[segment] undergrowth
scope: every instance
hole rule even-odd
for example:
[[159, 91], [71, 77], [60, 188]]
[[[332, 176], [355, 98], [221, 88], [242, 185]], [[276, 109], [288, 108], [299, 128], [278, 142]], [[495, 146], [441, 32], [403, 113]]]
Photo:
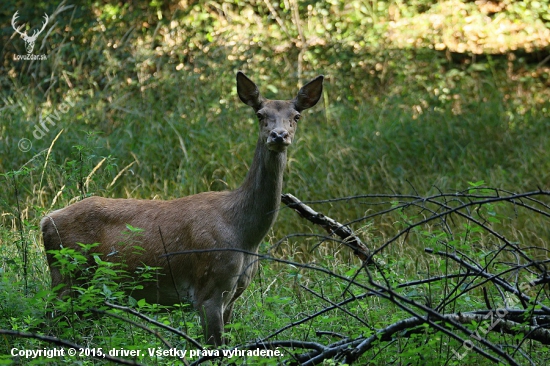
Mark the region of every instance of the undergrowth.
[[[123, 349], [197, 349], [178, 333], [150, 323], [151, 319], [200, 340], [202, 331], [197, 313], [187, 304], [168, 310], [129, 296], [149, 272], [120, 286], [118, 280], [135, 276], [97, 256], [94, 271], [86, 271], [78, 253], [62, 249], [58, 254], [65, 269], [85, 278], [86, 285], [76, 288], [73, 296], [60, 301], [52, 290], [38, 223], [45, 214], [91, 195], [122, 198], [170, 199], [205, 191], [237, 188], [249, 168], [258, 132], [254, 115], [238, 100], [234, 78], [239, 68], [257, 81], [265, 97], [285, 99], [296, 93], [297, 85], [321, 73], [326, 76], [324, 94], [318, 106], [304, 114], [289, 153], [284, 189], [342, 223], [348, 223], [370, 248], [378, 248], [414, 221], [423, 219], [428, 211], [397, 210], [371, 217], [383, 207], [389, 210], [398, 206], [398, 198], [387, 198], [383, 203], [355, 196], [374, 194], [429, 196], [472, 189], [475, 194], [494, 194], [488, 187], [514, 193], [550, 189], [548, 73], [542, 51], [479, 55], [438, 51], [425, 47], [400, 48], [380, 38], [385, 29], [369, 26], [389, 8], [362, 8], [354, 1], [340, 9], [331, 2], [299, 3], [298, 15], [284, 3], [277, 11], [288, 32], [279, 29], [272, 11], [259, 2], [225, 2], [171, 12], [171, 6], [154, 2], [132, 5], [89, 4], [60, 11], [50, 37], [40, 50], [48, 54], [49, 62], [16, 63], [5, 56], [21, 45], [3, 33], [0, 123], [0, 329], [51, 336], [105, 352]], [[293, 210], [284, 207], [260, 251], [274, 256], [263, 260], [257, 277], [237, 303], [227, 336], [233, 346], [266, 337], [327, 307], [327, 303], [365, 294], [365, 288], [349, 285], [345, 278], [363, 284], [373, 281], [395, 286], [415, 280], [461, 272], [461, 266], [425, 252], [429, 249], [457, 251], [501, 274], [514, 259], [514, 250], [500, 252], [500, 241], [461, 218], [452, 217], [453, 237], [431, 222], [397, 240], [378, 255], [384, 268], [369, 275], [346, 245], [326, 239], [324, 231], [297, 217]], [[368, 338], [387, 325], [411, 316], [403, 307], [380, 296], [366, 296], [340, 312], [330, 311], [286, 329], [271, 338], [324, 343], [356, 337]], [[358, 361], [375, 364], [490, 364], [476, 352], [465, 352], [462, 342], [424, 325], [393, 339], [381, 340]], [[550, 229], [547, 218], [511, 205], [493, 204], [472, 208], [472, 216], [488, 218], [492, 228], [519, 247], [531, 247], [533, 258], [546, 262]], [[449, 312], [469, 311], [490, 302], [499, 306], [500, 292], [473, 280], [472, 288], [457, 280], [396, 289], [397, 294], [429, 306], [442, 302], [453, 288], [462, 295], [442, 307]], [[10, 349], [41, 349], [50, 346], [43, 340], [3, 336], [0, 340], [0, 363], [22, 364], [28, 361], [10, 355]], [[496, 343], [521, 343], [521, 351], [541, 364], [547, 362], [548, 346], [490, 331], [483, 336]], [[414, 1], [410, 8], [397, 1], [402, 17], [420, 21], [432, 2]], [[242, 363], [278, 363], [292, 358], [290, 347], [281, 347], [286, 357], [238, 359]], [[547, 15], [510, 5], [508, 11], [518, 18], [535, 17], [538, 25]], [[134, 357], [145, 364], [174, 364], [177, 355]], [[55, 358], [57, 364], [99, 364], [87, 355], [81, 358]], [[300, 42], [299, 25], [314, 42], [305, 46]], [[11, 17], [17, 4], [10, 2], [3, 11]], [[513, 282], [530, 281], [523, 271]], [[539, 301], [548, 304], [548, 295], [542, 290]], [[137, 310], [149, 321], [127, 311], [127, 307]], [[488, 324], [468, 324], [472, 331]], [[34, 363], [53, 362], [43, 358]], [[320, 17], [308, 24], [308, 17]]]

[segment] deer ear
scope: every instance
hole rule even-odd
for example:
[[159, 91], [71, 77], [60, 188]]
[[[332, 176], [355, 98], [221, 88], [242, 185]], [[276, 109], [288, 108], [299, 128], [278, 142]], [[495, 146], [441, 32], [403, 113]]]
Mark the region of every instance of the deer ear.
[[243, 73], [239, 71], [236, 76], [237, 86], [237, 90], [240, 100], [244, 103], [252, 107], [256, 111], [260, 109], [264, 99], [260, 94], [259, 90], [256, 84], [251, 80]]
[[320, 75], [302, 87], [299, 91], [297, 95], [294, 100], [294, 104], [297, 111], [301, 111], [312, 107], [318, 102], [321, 96], [323, 88], [323, 84], [324, 76]]

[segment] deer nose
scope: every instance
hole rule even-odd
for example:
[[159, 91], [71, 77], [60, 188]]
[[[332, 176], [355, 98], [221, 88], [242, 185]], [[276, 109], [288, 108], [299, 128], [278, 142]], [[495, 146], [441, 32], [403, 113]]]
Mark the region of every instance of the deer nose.
[[272, 130], [270, 133], [270, 138], [273, 142], [277, 143], [281, 143], [285, 141], [288, 138], [289, 134], [287, 130], [282, 129], [280, 130]]

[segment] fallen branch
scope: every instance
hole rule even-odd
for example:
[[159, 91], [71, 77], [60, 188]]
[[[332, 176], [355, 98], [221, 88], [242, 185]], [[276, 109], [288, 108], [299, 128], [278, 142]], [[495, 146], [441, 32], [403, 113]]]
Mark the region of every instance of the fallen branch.
[[[314, 210], [310, 207], [291, 194], [287, 193], [281, 195], [281, 201], [289, 207], [293, 209], [302, 217], [313, 223], [322, 227], [331, 235], [336, 235], [340, 237], [347, 246], [354, 250], [354, 254], [363, 261], [367, 261], [370, 256], [370, 251], [364, 243], [354, 233], [348, 226], [343, 225], [329, 217], [326, 216]], [[366, 264], [373, 264], [372, 257]]]
[[[367, 338], [346, 339], [326, 346], [316, 344], [318, 347], [311, 347], [311, 343], [303, 344], [299, 342], [286, 341], [288, 346], [294, 349], [298, 348], [311, 349], [307, 353], [294, 356], [302, 365], [317, 365], [328, 359], [343, 359], [350, 364], [356, 361], [359, 356], [382, 342], [389, 342], [397, 336], [407, 338], [414, 334], [422, 334], [426, 333], [426, 328], [420, 326], [426, 321], [421, 318], [412, 317], [398, 321], [384, 328]], [[471, 312], [467, 313], [444, 314], [443, 318], [463, 324], [490, 322], [489, 327], [480, 327], [478, 332], [470, 337], [475, 341], [478, 334], [483, 337], [490, 331], [500, 332], [514, 335], [523, 334], [525, 338], [537, 341], [543, 344], [550, 344], [550, 330], [535, 326], [531, 326], [508, 320], [508, 314], [499, 314], [503, 317], [492, 317], [493, 311], [488, 311], [484, 314]], [[275, 341], [270, 343], [272, 347], [279, 346], [283, 343]], [[516, 311], [515, 313], [527, 314], [527, 311]]]
[[[480, 314], [471, 312], [467, 313], [443, 314], [441, 316], [448, 320], [463, 324], [481, 323], [485, 321], [491, 321], [488, 328], [479, 327], [479, 331], [474, 332], [470, 338], [478, 341], [492, 330], [513, 335], [523, 334], [524, 338], [535, 340], [543, 344], [550, 344], [550, 330], [542, 328], [538, 326], [531, 326], [515, 322], [507, 319], [508, 315], [504, 309], [502, 313], [496, 310], [493, 318], [493, 311], [487, 311], [487, 314]], [[362, 341], [355, 349], [348, 350], [349, 354], [346, 360], [349, 363], [354, 361], [362, 354], [376, 345], [378, 341], [386, 342], [391, 340], [397, 332], [400, 337], [407, 337], [416, 333], [423, 333], [427, 330], [424, 328], [413, 329], [426, 322], [421, 318], [413, 317], [399, 321], [380, 330], [376, 333]], [[523, 312], [528, 314], [528, 311]]]

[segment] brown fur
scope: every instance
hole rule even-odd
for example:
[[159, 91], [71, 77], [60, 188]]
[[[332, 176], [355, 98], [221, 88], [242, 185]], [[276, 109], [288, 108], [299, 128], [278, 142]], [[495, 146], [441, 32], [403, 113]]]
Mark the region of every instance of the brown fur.
[[[292, 142], [296, 127], [295, 117], [303, 110], [316, 104], [321, 95], [323, 76], [318, 77], [301, 89], [296, 98], [290, 101], [271, 101], [260, 96], [257, 86], [240, 71], [237, 75], [237, 88], [240, 99], [253, 108], [259, 117], [260, 133], [251, 167], [242, 185], [234, 191], [207, 192], [168, 201], [161, 201], [91, 197], [49, 214], [41, 222], [45, 249], [49, 251], [65, 247], [78, 248], [76, 243], [101, 243], [92, 251], [101, 253], [104, 260], [125, 262], [130, 273], [143, 264], [162, 268], [161, 275], [156, 282], [144, 284], [144, 289], [131, 295], [137, 298], [144, 298], [149, 302], [171, 305], [189, 300], [200, 313], [207, 342], [216, 345], [222, 344], [222, 329], [230, 319], [233, 304], [250, 283], [257, 269], [256, 257], [240, 251], [257, 253], [259, 245], [275, 220], [280, 202], [283, 173], [287, 158], [286, 149]], [[129, 239], [121, 233], [126, 230], [126, 223], [144, 230], [137, 244], [146, 250], [142, 255], [135, 254], [131, 247], [119, 244]], [[52, 255], [47, 254], [52, 280], [52, 287], [70, 282], [61, 275]], [[207, 250], [214, 249], [237, 249], [230, 251], [215, 251], [165, 256], [166, 253]]]

